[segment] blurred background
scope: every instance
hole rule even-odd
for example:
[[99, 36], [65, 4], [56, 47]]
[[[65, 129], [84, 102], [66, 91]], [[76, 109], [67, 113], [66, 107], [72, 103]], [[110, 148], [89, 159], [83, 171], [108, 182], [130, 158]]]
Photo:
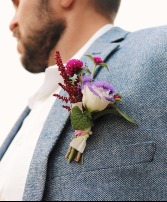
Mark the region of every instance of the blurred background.
[[[10, 130], [22, 111], [27, 105], [28, 98], [36, 92], [42, 83], [44, 78], [44, 74], [33, 75], [24, 70], [24, 69], [20, 63], [20, 59], [16, 49], [16, 42], [9, 30], [9, 24], [14, 14], [14, 10], [12, 5], [11, 0], [0, 0], [0, 145]], [[159, 26], [167, 24], [167, 0], [122, 0], [122, 4], [115, 25], [120, 27], [129, 31], [135, 31], [140, 29], [144, 29], [148, 27], [152, 27]]]

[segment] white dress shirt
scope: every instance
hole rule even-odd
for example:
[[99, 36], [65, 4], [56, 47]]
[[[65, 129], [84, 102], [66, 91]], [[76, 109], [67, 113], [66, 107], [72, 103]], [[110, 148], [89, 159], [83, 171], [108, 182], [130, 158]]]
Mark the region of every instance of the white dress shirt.
[[[57, 68], [58, 67], [54, 66], [47, 69], [46, 70], [45, 80], [42, 86], [39, 90], [34, 96], [29, 99], [29, 105], [31, 112], [24, 122], [20, 130], [0, 163], [0, 201], [22, 201], [24, 190], [29, 169], [30, 165], [37, 142], [41, 133], [43, 127], [51, 108], [55, 101], [55, 97], [53, 97], [53, 93], [59, 93], [61, 89], [58, 83], [63, 81]], [[80, 59], [88, 49], [94, 42], [94, 41], [108, 31], [114, 26], [109, 24], [100, 29], [85, 45], [73, 58]]]

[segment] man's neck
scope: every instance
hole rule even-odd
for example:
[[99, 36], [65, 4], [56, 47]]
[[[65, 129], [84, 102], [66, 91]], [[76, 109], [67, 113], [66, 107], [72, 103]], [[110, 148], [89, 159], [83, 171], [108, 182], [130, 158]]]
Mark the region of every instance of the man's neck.
[[56, 50], [60, 51], [63, 62], [65, 63], [75, 55], [87, 42], [98, 30], [107, 24], [112, 23], [112, 21], [101, 16], [97, 15], [91, 15], [91, 13], [88, 14], [82, 18], [78, 20], [74, 15], [72, 20], [70, 17], [69, 21], [70, 23], [67, 22], [67, 26], [66, 30], [63, 35], [60, 41], [57, 45], [52, 52], [50, 57], [49, 64], [50, 66], [54, 64], [55, 63], [54, 59], [54, 55]]

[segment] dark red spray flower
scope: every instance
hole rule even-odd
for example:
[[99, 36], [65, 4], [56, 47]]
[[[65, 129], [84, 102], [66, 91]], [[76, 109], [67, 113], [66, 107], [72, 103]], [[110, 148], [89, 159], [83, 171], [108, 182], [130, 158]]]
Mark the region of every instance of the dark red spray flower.
[[[70, 77], [71, 75], [68, 73], [72, 73], [72, 70], [68, 72], [66, 67], [63, 65], [61, 57], [59, 52], [57, 50], [55, 57], [56, 63], [58, 67], [59, 72], [60, 70], [60, 75], [62, 76], [64, 80], [64, 84], [59, 83], [60, 86], [67, 92], [69, 97], [65, 97], [58, 95], [60, 94], [55, 94], [54, 96], [66, 103], [70, 102], [70, 104], [74, 104], [82, 101], [82, 97], [83, 97], [81, 90], [80, 86], [79, 88], [79, 84], [80, 82], [78, 78], [76, 78], [73, 82]], [[77, 71], [82, 68], [83, 64], [81, 61], [77, 60], [77, 62], [75, 64], [77, 64], [77, 68], [76, 66]], [[68, 106], [62, 106], [69, 111], [70, 109], [70, 107]], [[71, 65], [72, 67], [72, 62], [68, 63]], [[74, 65], [74, 61], [73, 64]]]

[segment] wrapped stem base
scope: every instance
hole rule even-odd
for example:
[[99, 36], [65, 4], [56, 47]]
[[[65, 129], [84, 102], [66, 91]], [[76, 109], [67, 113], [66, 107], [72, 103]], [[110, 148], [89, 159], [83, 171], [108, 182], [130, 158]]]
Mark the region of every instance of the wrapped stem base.
[[82, 153], [81, 153], [75, 149], [71, 147], [70, 147], [65, 157], [65, 158], [69, 160], [69, 163], [73, 162], [71, 161], [76, 161], [78, 164], [80, 162], [82, 155]]
[[65, 157], [65, 158], [69, 160], [69, 162], [70, 164], [73, 160], [77, 162], [80, 162], [82, 156], [85, 150], [86, 146], [87, 139], [88, 139], [91, 134], [92, 136], [92, 132], [91, 129], [88, 129], [84, 131], [75, 131], [75, 136], [71, 143], [70, 142], [70, 146]]

